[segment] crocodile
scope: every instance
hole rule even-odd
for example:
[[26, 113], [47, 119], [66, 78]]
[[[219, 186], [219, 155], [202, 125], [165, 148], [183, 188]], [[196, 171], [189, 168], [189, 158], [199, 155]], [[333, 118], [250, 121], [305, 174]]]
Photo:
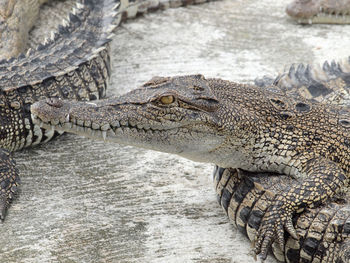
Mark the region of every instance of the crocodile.
[[[113, 30], [125, 19], [132, 18], [149, 11], [191, 4], [207, 2], [209, 0], [179, 1], [127, 1], [85, 0], [79, 1], [76, 7], [55, 33], [44, 43], [22, 54], [18, 54], [24, 50], [28, 31], [35, 19], [31, 19], [29, 25], [26, 16], [35, 13], [34, 17], [37, 16], [38, 6], [34, 0], [27, 0], [15, 1], [9, 0], [10, 4], [16, 2], [21, 4], [12, 6], [12, 14], [16, 19], [21, 15], [17, 12], [25, 12], [22, 18], [26, 23], [19, 24], [15, 21], [14, 26], [19, 26], [19, 30], [9, 30], [1, 47], [5, 49], [4, 45], [9, 44], [0, 57], [12, 57], [0, 62], [1, 100], [1, 124], [9, 126], [1, 127], [6, 131], [0, 132], [0, 183], [1, 187], [0, 206], [0, 218], [4, 220], [6, 211], [14, 197], [18, 193], [20, 181], [18, 169], [10, 152], [48, 141], [60, 133], [45, 130], [34, 124], [28, 116], [28, 110], [31, 103], [45, 97], [57, 97], [78, 100], [92, 100], [104, 97], [110, 72], [109, 43], [113, 35]], [[10, 33], [14, 33], [14, 44], [10, 44], [9, 37]], [[7, 26], [6, 30], [10, 29], [8, 24], [12, 22], [6, 21]], [[27, 5], [28, 1], [36, 5]], [[1, 20], [0, 31], [3, 24]], [[2, 33], [0, 37], [5, 37]], [[5, 1], [1, 1], [0, 5]]]
[[[110, 70], [110, 63], [108, 43], [111, 39], [116, 13], [115, 7], [116, 2], [112, 0], [104, 1], [102, 6], [100, 1], [87, 0], [78, 3], [69, 15], [67, 21], [60, 25], [57, 32], [53, 34], [46, 41], [35, 48], [11, 58], [0, 61], [0, 114], [1, 118], [0, 139], [1, 162], [8, 165], [2, 169], [0, 181], [1, 188], [0, 199], [0, 218], [4, 219], [6, 211], [17, 192], [20, 181], [18, 170], [12, 157], [8, 152], [45, 142], [58, 135], [58, 132], [45, 130], [34, 124], [30, 117], [30, 105], [36, 101], [48, 97], [55, 97], [78, 100], [91, 100], [101, 98], [105, 96]], [[32, 8], [37, 9], [38, 4]], [[17, 10], [17, 5], [13, 8]], [[29, 8], [29, 12], [34, 10]]]
[[105, 97], [110, 73], [109, 43], [112, 39], [114, 30], [125, 20], [147, 12], [162, 9], [206, 2], [210, 0], [172, 0], [160, 1], [138, 0], [85, 0], [77, 1], [76, 5], [63, 22], [45, 41], [23, 53], [29, 31], [38, 15], [39, 7], [48, 0], [27, 0], [21, 1], [5, 0], [0, 2], [0, 38], [8, 41], [1, 41], [3, 50], [0, 57], [6, 58], [0, 61], [0, 114], [1, 118], [0, 137], [0, 149], [2, 153], [0, 160], [8, 165], [7, 172], [2, 172], [0, 178], [0, 219], [4, 219], [7, 209], [17, 193], [20, 182], [19, 173], [14, 160], [9, 152], [47, 142], [61, 133], [53, 130], [46, 130], [33, 123], [30, 114], [30, 105], [36, 101], [48, 97], [87, 101], [99, 99]]
[[349, 154], [349, 109], [340, 105], [327, 104], [308, 99], [296, 94], [291, 95], [276, 86], [261, 88], [253, 85], [236, 83], [219, 79], [207, 79], [201, 75], [172, 77], [155, 77], [141, 87], [122, 96], [101, 100], [91, 103], [52, 99], [38, 102], [32, 105], [31, 109], [33, 121], [44, 128], [74, 133], [92, 138], [121, 143], [169, 153], [173, 153], [195, 161], [212, 163], [227, 168], [233, 167], [255, 172], [274, 172], [289, 175], [297, 179], [274, 198], [263, 218], [257, 236], [255, 251], [262, 259], [266, 258], [268, 249], [274, 239], [284, 251], [284, 228], [295, 239], [299, 238], [293, 226], [292, 215], [308, 207], [324, 203], [340, 191], [348, 186], [349, 164], [347, 158]]
[[[132, 8], [128, 9], [128, 11], [124, 12], [123, 13], [124, 20], [127, 17], [132, 16], [138, 12], [139, 12], [139, 9], [137, 8]], [[107, 132], [105, 133], [102, 132], [102, 135], [103, 137], [107, 135]], [[154, 8], [157, 9], [155, 8], [159, 8], [159, 6], [155, 6], [157, 7], [153, 7], [150, 9]], [[86, 100], [93, 99], [91, 98], [86, 98]], [[147, 11], [149, 7], [147, 7], [146, 9]], [[41, 129], [40, 129], [41, 131], [43, 130]], [[137, 10], [136, 12], [134, 11]], [[101, 97], [103, 96], [98, 96]], [[54, 96], [56, 96], [55, 94]], [[64, 96], [63, 98], [65, 98]], [[74, 99], [76, 99], [75, 97]]]
[[[348, 262], [350, 257], [350, 235], [349, 228], [350, 210], [349, 203], [350, 194], [348, 193], [337, 200], [333, 200], [324, 206], [308, 209], [303, 213], [294, 214], [293, 221], [300, 239], [296, 240], [289, 236], [285, 238], [285, 248], [283, 252], [274, 242], [272, 249], [273, 253], [278, 260], [282, 262]], [[214, 172], [214, 185], [219, 203], [234, 225], [253, 242], [270, 200], [283, 188], [293, 183], [293, 178], [271, 173], [253, 173], [242, 170], [229, 168], [227, 169], [216, 166]], [[350, 105], [350, 93], [349, 89], [350, 81], [350, 57], [340, 62], [325, 62], [321, 65], [315, 64], [293, 64], [284, 72], [274, 78], [266, 76], [255, 79], [254, 84], [262, 88], [277, 87], [282, 90], [289, 96], [298, 96], [321, 103], [345, 106]], [[338, 212], [342, 218], [340, 221]], [[317, 224], [312, 223], [317, 220]], [[313, 232], [309, 231], [313, 227]]]
[[350, 0], [295, 0], [287, 6], [286, 9], [286, 13], [293, 19], [299, 23], [304, 24], [313, 24], [317, 23], [328, 24], [350, 24]]
[[[285, 237], [285, 247], [283, 252], [278, 246], [273, 245], [272, 250], [277, 260], [284, 262], [331, 262], [344, 263], [349, 262], [350, 256], [350, 193], [347, 193], [342, 196], [333, 199], [325, 205], [314, 208], [306, 209], [303, 213], [293, 215], [293, 222], [300, 239], [296, 240], [289, 236]], [[266, 212], [269, 204], [276, 194], [277, 194], [287, 186], [293, 183], [293, 179], [287, 176], [268, 173], [259, 174], [237, 169], [221, 168], [216, 166], [214, 172], [214, 186], [216, 190], [218, 202], [228, 216], [230, 220], [239, 230], [247, 235], [253, 242], [260, 225], [261, 220]]]

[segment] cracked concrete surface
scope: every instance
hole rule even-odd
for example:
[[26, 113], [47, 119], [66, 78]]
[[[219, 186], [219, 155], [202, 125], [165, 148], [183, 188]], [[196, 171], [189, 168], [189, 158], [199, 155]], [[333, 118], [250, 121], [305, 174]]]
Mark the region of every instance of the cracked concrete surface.
[[[211, 180], [212, 165], [195, 163], [179, 157], [116, 144], [106, 144], [71, 135], [65, 135], [47, 144], [15, 153], [22, 180], [21, 193], [10, 209], [6, 219], [1, 225], [0, 248], [0, 262], [209, 262], [213, 263], [234, 262], [254, 262], [248, 239], [234, 228], [217, 203]], [[209, 77], [217, 77], [242, 82], [251, 82], [254, 78], [268, 74], [274, 76], [286, 66], [298, 62], [321, 62], [327, 59], [339, 59], [349, 56], [350, 39], [348, 34], [350, 26], [328, 25], [300, 26], [287, 18], [283, 10], [288, 1], [254, 0], [227, 0], [200, 5], [161, 11], [145, 15], [124, 24], [117, 30], [112, 46], [113, 75], [108, 95], [118, 95], [136, 87], [156, 75], [162, 76], [201, 73]], [[277, 262], [270, 256], [266, 262]]]

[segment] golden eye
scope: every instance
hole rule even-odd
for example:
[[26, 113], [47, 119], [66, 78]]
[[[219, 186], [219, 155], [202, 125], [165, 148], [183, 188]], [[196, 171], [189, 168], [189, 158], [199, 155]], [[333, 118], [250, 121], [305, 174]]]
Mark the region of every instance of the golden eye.
[[170, 95], [166, 95], [168, 96], [163, 96], [160, 98], [160, 102], [163, 104], [170, 104], [174, 102], [175, 100], [174, 96]]
[[192, 89], [196, 91], [203, 91], [204, 89], [202, 87], [196, 86], [192, 86]]

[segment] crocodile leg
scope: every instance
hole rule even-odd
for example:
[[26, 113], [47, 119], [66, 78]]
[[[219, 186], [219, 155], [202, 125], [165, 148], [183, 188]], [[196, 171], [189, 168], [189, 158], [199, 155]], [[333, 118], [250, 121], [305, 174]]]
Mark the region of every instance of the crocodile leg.
[[[10, 204], [19, 185], [18, 171], [12, 158], [7, 152], [17, 150], [48, 141], [59, 134], [53, 130], [44, 130], [39, 126], [32, 123], [30, 116], [30, 105], [40, 99], [48, 97], [56, 97], [77, 100], [94, 100], [105, 96], [110, 72], [110, 61], [108, 44], [113, 30], [116, 26], [118, 2], [113, 0], [95, 1], [88, 0], [76, 3], [65, 21], [51, 37], [37, 47], [15, 58], [0, 61], [0, 120], [0, 219], [4, 219], [6, 211]], [[1, 26], [6, 26], [7, 33], [14, 37], [13, 41], [17, 43], [16, 37], [30, 29], [32, 20], [28, 21], [28, 16], [36, 17], [38, 9], [43, 0], [28, 0], [22, 1], [0, 0], [0, 21], [5, 11], [8, 19], [2, 25], [0, 22], [0, 40], [4, 37]], [[28, 29], [21, 28], [17, 30], [11, 23], [12, 16], [19, 21], [27, 21]], [[0, 41], [0, 45], [8, 44], [16, 49], [15, 45], [10, 38], [9, 43]], [[15, 26], [22, 27], [19, 22]]]
[[[313, 208], [307, 208], [304, 212], [293, 215], [293, 220], [299, 239], [295, 240], [291, 236], [285, 235], [285, 247], [282, 251], [275, 242], [272, 246], [272, 250], [277, 259], [282, 262], [305, 263], [314, 263], [318, 262], [327, 263], [346, 263], [350, 257], [350, 248], [349, 243], [350, 231], [349, 227], [350, 211], [348, 208], [350, 193], [345, 193], [339, 198], [335, 198], [326, 204]], [[217, 167], [214, 171], [214, 186], [216, 190], [218, 201], [233, 224], [252, 241], [254, 241], [263, 217], [266, 213], [268, 209], [268, 205], [278, 193], [282, 191], [285, 186], [297, 181], [289, 176], [271, 173], [254, 173], [230, 168], [226, 169]]]
[[276, 237], [281, 250], [284, 250], [284, 227], [293, 238], [298, 239], [298, 237], [292, 223], [292, 215], [296, 212], [308, 207], [314, 206], [318, 204], [323, 203], [344, 187], [347, 183], [347, 178], [344, 170], [335, 163], [329, 160], [321, 158], [316, 158], [306, 162], [302, 167], [302, 173], [305, 173], [306, 177], [301, 183], [297, 182], [288, 187], [275, 197], [274, 201], [263, 218], [262, 223], [259, 229], [255, 247], [255, 253], [260, 255], [261, 259], [266, 260], [268, 249]]

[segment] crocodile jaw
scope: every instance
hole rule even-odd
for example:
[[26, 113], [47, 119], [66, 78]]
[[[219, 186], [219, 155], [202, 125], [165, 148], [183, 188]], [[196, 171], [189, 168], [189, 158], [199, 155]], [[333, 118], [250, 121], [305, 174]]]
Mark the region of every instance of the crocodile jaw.
[[[214, 158], [217, 158], [213, 150], [224, 142], [224, 136], [212, 135], [216, 130], [207, 129], [203, 132], [203, 124], [200, 129], [196, 129], [195, 124], [174, 124], [169, 121], [168, 126], [161, 125], [154, 122], [150, 125], [142, 122], [140, 118], [136, 121], [137, 116], [120, 113], [119, 115], [117, 110], [110, 108], [112, 106], [105, 100], [100, 100], [95, 103], [91, 102], [77, 102], [56, 100], [50, 102], [44, 101], [40, 101], [32, 105], [31, 109], [33, 122], [43, 128], [48, 129], [72, 133], [94, 139], [140, 147], [163, 152], [172, 153], [179, 155], [194, 161], [205, 162], [213, 162]], [[88, 117], [84, 120], [83, 116], [74, 112], [86, 112]], [[106, 112], [110, 112], [112, 116], [106, 116]], [[105, 107], [100, 105], [105, 103]], [[103, 119], [103, 122], [98, 121]], [[97, 112], [94, 111], [98, 108]], [[218, 161], [218, 163], [224, 164]]]

